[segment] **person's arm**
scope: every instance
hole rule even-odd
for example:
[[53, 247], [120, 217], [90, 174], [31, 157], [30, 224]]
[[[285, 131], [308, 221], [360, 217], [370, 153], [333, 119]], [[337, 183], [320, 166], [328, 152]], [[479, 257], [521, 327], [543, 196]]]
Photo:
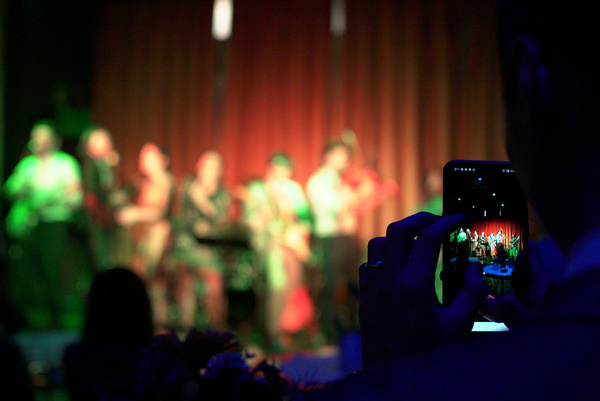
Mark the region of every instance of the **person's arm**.
[[73, 158], [68, 160], [69, 167], [65, 175], [64, 193], [62, 198], [67, 206], [73, 209], [80, 207], [83, 201], [83, 192], [81, 178], [81, 169], [77, 161]]
[[220, 200], [220, 194], [214, 199], [206, 193], [206, 188], [202, 186], [196, 188], [193, 182], [188, 189], [188, 195], [190, 200], [196, 209], [197, 209], [205, 216], [210, 219], [215, 221], [218, 220], [219, 216], [223, 211], [221, 205], [219, 204]]
[[440, 247], [444, 239], [464, 221], [463, 214], [441, 217], [426, 213], [420, 213], [388, 225], [386, 237], [371, 239], [368, 249], [368, 263], [359, 267], [360, 291], [360, 308], [359, 313], [363, 359], [363, 368], [370, 368], [412, 355], [464, 336], [470, 332], [479, 307], [486, 300], [489, 290], [482, 278], [477, 264], [470, 265], [465, 275], [465, 285], [450, 307], [442, 307], [435, 293], [434, 282]]
[[124, 207], [117, 213], [115, 217], [118, 223], [126, 226], [141, 223], [148, 223], [155, 222], [165, 217], [170, 201], [173, 183], [170, 177], [151, 184], [153, 186], [146, 194], [148, 199], [141, 199], [137, 205], [129, 205]]
[[27, 195], [28, 189], [30, 185], [29, 181], [30, 175], [25, 172], [26, 168], [31, 159], [25, 158], [18, 163], [13, 172], [6, 181], [4, 185], [4, 192], [9, 198], [13, 199]]

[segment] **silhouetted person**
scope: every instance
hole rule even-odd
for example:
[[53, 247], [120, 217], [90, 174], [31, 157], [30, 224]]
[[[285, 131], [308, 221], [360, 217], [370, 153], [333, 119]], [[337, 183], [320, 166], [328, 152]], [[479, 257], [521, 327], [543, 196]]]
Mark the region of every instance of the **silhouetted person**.
[[25, 359], [19, 347], [12, 342], [8, 334], [17, 328], [21, 328], [24, 323], [21, 316], [16, 313], [13, 305], [6, 295], [6, 289], [4, 283], [4, 276], [5, 260], [3, 252], [0, 250], [0, 399], [8, 401], [34, 401], [30, 377], [27, 371]]
[[[488, 290], [474, 264], [467, 270], [463, 288], [451, 306], [443, 309], [432, 292], [435, 268], [441, 242], [464, 222], [464, 215], [440, 217], [424, 212], [387, 226], [387, 237], [373, 239], [369, 244], [369, 263], [360, 267], [363, 370], [319, 391], [307, 394], [308, 399], [407, 400], [411, 399], [566, 400], [597, 399], [600, 392], [600, 214], [600, 142], [596, 140], [600, 127], [599, 99], [600, 85], [595, 54], [600, 45], [598, 8], [587, 2], [505, 1], [498, 0], [498, 19], [507, 127], [507, 150], [526, 195], [549, 233], [566, 257], [566, 265], [540, 266], [542, 259], [536, 247], [530, 247], [531, 283], [530, 305], [522, 305], [509, 294], [497, 300], [487, 299]], [[475, 313], [485, 304], [485, 314], [492, 318], [505, 321], [511, 332], [469, 339]], [[540, 273], [540, 267], [553, 268], [554, 272]], [[542, 283], [550, 278], [555, 280], [545, 288]], [[535, 308], [533, 314], [525, 307]]]
[[65, 352], [64, 361], [67, 390], [73, 401], [84, 400], [141, 400], [164, 399], [165, 393], [170, 393], [173, 400], [181, 399], [183, 390], [178, 381], [180, 377], [171, 367], [151, 346], [153, 335], [152, 314], [149, 299], [141, 279], [128, 269], [116, 268], [99, 273], [94, 279], [89, 293], [86, 319], [80, 343], [69, 346]]
[[124, 269], [112, 269], [99, 274], [95, 278], [89, 292], [86, 318], [83, 330], [81, 343], [69, 347], [65, 354], [64, 363], [68, 390], [73, 400], [88, 400], [101, 399], [101, 394], [128, 391], [135, 381], [134, 356], [141, 348], [151, 343], [153, 331], [151, 309], [147, 293], [141, 280], [131, 271]]
[[29, 375], [26, 367], [25, 360], [19, 347], [14, 344], [10, 341], [2, 337], [0, 331], [0, 398], [5, 401], [33, 401], [34, 399]]

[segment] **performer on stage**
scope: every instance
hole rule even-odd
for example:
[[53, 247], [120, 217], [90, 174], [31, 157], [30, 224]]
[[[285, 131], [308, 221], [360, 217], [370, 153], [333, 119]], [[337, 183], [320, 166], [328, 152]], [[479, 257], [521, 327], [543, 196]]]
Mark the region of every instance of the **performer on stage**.
[[195, 175], [185, 178], [179, 191], [179, 212], [173, 223], [173, 256], [177, 264], [183, 263], [178, 270], [176, 297], [180, 310], [180, 325], [187, 329], [195, 326], [198, 301], [197, 283], [201, 280], [205, 286], [203, 300], [203, 313], [210, 328], [217, 330], [226, 330], [227, 304], [224, 292], [224, 281], [225, 265], [223, 253], [219, 248], [198, 243], [197, 238], [218, 236], [227, 222], [230, 214], [231, 198], [222, 181], [224, 166], [222, 155], [214, 149], [203, 153], [197, 161]]
[[268, 169], [263, 180], [253, 180], [248, 186], [244, 207], [244, 219], [251, 231], [251, 243], [265, 277], [266, 285], [266, 330], [273, 347], [289, 344], [289, 335], [307, 327], [313, 316], [313, 307], [304, 284], [303, 264], [310, 258], [310, 212], [307, 201], [301, 186], [291, 178], [293, 173], [292, 161], [286, 154], [278, 153], [271, 157]]
[[34, 279], [31, 283], [29, 298], [35, 298], [36, 302], [33, 319], [49, 317], [52, 321], [39, 324], [59, 328], [76, 325], [81, 311], [83, 297], [78, 290], [77, 284], [84, 270], [80, 238], [76, 238], [71, 227], [75, 214], [82, 204], [81, 173], [79, 165], [73, 157], [59, 150], [59, 141], [52, 123], [48, 121], [40, 121], [33, 126], [29, 146], [31, 153], [19, 162], [4, 186], [5, 193], [15, 201], [7, 218], [7, 231], [14, 237], [22, 239], [25, 257], [29, 260]]
[[480, 253], [479, 236], [477, 231], [475, 229], [471, 238], [471, 255], [475, 255], [478, 259], [480, 255]]
[[139, 157], [139, 171], [141, 175], [140, 182], [136, 183], [139, 188], [137, 201], [122, 208], [116, 213], [115, 218], [118, 223], [126, 227], [133, 227], [136, 244], [136, 252], [131, 268], [148, 283], [155, 316], [155, 323], [165, 326], [167, 317], [166, 284], [163, 277], [157, 274], [162, 261], [170, 234], [169, 212], [174, 186], [173, 178], [168, 169], [169, 160], [167, 155], [155, 144], [150, 142], [143, 145]]
[[496, 248], [498, 248], [498, 244], [502, 244], [503, 248], [505, 246], [504, 239], [505, 241], [505, 236], [503, 233], [503, 232], [502, 228], [500, 228], [497, 233], [496, 236]]
[[383, 201], [393, 195], [398, 189], [398, 185], [392, 180], [382, 180], [374, 170], [360, 165], [355, 159], [352, 163], [352, 151], [360, 152], [356, 135], [350, 130], [344, 130], [341, 141], [331, 141], [326, 147], [323, 153], [323, 163], [320, 169], [311, 176], [307, 184], [307, 191], [314, 217], [314, 234], [318, 251], [321, 257], [322, 269], [322, 290], [318, 304], [321, 311], [321, 328], [329, 341], [335, 340], [337, 331], [334, 325], [334, 319], [344, 328], [356, 329], [358, 282], [357, 270], [351, 267], [359, 258], [360, 247], [356, 245], [359, 219], [375, 210]]
[[336, 318], [343, 324], [350, 327], [355, 324], [354, 320], [356, 300], [349, 300], [350, 287], [357, 289], [358, 277], [355, 266], [359, 256], [355, 237], [358, 219], [356, 209], [360, 195], [342, 180], [342, 175], [350, 164], [351, 151], [345, 143], [336, 141], [328, 144], [323, 153], [323, 163], [321, 168], [311, 176], [307, 184], [307, 192], [314, 216], [314, 233], [317, 249], [320, 254], [321, 264], [322, 286], [317, 302], [320, 313], [320, 323], [322, 332], [330, 342], [335, 342], [338, 333], [334, 324]]
[[509, 248], [509, 259], [515, 260], [520, 250], [520, 236], [515, 237], [515, 235], [513, 234], [510, 241]]
[[489, 254], [489, 244], [487, 236], [486, 236], [484, 231], [482, 231], [479, 237], [479, 244], [481, 253], [481, 257], [486, 258]]
[[493, 231], [491, 233], [488, 237], [488, 243], [490, 250], [490, 256], [493, 258], [497, 257], [496, 256], [496, 237]]
[[120, 202], [118, 189], [120, 184], [118, 175], [119, 155], [114, 149], [111, 135], [106, 129], [99, 127], [92, 127], [83, 132], [79, 145], [79, 150], [81, 154], [83, 179], [84, 201], [84, 208], [89, 221], [88, 227], [90, 247], [92, 251], [95, 263], [98, 268], [105, 269], [117, 265], [115, 258], [116, 248], [116, 226], [114, 220], [114, 211], [120, 206]]

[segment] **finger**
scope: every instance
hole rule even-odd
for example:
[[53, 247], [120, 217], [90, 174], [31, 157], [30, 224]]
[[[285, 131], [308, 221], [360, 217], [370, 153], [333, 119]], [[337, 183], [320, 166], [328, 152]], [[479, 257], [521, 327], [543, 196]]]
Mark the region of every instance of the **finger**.
[[450, 306], [445, 311], [445, 320], [458, 331], [463, 330], [470, 330], [472, 326], [479, 307], [484, 303], [488, 296], [489, 292], [489, 288], [485, 283], [481, 274], [481, 266], [477, 263], [473, 263], [467, 269], [465, 273], [465, 284]]
[[507, 327], [512, 328], [516, 325], [529, 319], [532, 314], [526, 309], [520, 301], [511, 294], [507, 294], [498, 299], [487, 298], [485, 302], [484, 306], [480, 312], [486, 319], [499, 323], [503, 322]]
[[[548, 283], [548, 275], [545, 268], [545, 263], [538, 245], [530, 241], [528, 244], [528, 254], [527, 254], [530, 270], [529, 275], [529, 292], [527, 302], [529, 309], [532, 310], [536, 307], [540, 300], [544, 297]], [[546, 241], [546, 244], [556, 247], [553, 242]], [[557, 247], [556, 250], [560, 252]]]
[[386, 238], [384, 237], [377, 237], [370, 240], [368, 244], [368, 250], [367, 263], [362, 265], [359, 269], [359, 288], [361, 295], [366, 294], [370, 294], [374, 287], [376, 291], [382, 284], [381, 276], [384, 269], [383, 261]]
[[411, 284], [421, 288], [432, 285], [435, 275], [441, 245], [448, 235], [463, 223], [465, 218], [461, 213], [456, 215], [444, 216], [435, 223], [423, 229], [419, 233], [413, 248], [410, 261], [409, 261], [403, 274], [410, 280]]
[[368, 264], [364, 263], [359, 266], [359, 297], [361, 304], [364, 302], [364, 297], [368, 295], [366, 293], [367, 289], [367, 276], [366, 272], [367, 268], [367, 265]]
[[393, 276], [399, 275], [402, 271], [414, 245], [414, 238], [422, 230], [438, 221], [440, 217], [429, 213], [421, 212], [394, 223], [390, 224], [387, 228], [384, 260], [386, 265], [385, 270]]
[[384, 250], [386, 241], [386, 237], [377, 237], [370, 240], [368, 244], [368, 252], [367, 261], [372, 264], [380, 262], [383, 262], [384, 258]]

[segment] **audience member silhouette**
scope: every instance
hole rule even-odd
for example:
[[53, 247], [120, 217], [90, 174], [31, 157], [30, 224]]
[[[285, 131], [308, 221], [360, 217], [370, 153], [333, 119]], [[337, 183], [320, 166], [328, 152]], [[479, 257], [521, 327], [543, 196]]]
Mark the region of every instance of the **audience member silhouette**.
[[80, 343], [69, 346], [64, 354], [64, 361], [67, 390], [73, 401], [84, 400], [135, 400], [182, 399], [185, 387], [184, 372], [179, 372], [151, 347], [153, 336], [152, 316], [150, 302], [143, 283], [132, 271], [121, 267], [100, 272], [94, 279], [89, 293], [86, 318]]
[[0, 399], [8, 401], [31, 401], [34, 399], [30, 380], [23, 355], [19, 347], [12, 342], [8, 334], [18, 328], [22, 328], [24, 324], [23, 318], [16, 312], [14, 307], [6, 295], [6, 288], [4, 288], [4, 281], [5, 257], [0, 250]]
[[[557, 277], [547, 287], [541, 300], [530, 297], [530, 304], [525, 306], [509, 295], [496, 300], [486, 299], [488, 292], [475, 265], [469, 267], [462, 290], [449, 308], [441, 308], [433, 291], [434, 273], [441, 241], [465, 221], [462, 215], [439, 217], [424, 212], [390, 224], [385, 238], [375, 238], [369, 242], [368, 263], [360, 267], [363, 370], [323, 389], [305, 394], [306, 399], [476, 399], [499, 400], [596, 399], [600, 391], [600, 291], [600, 173], [599, 165], [600, 143], [594, 137], [600, 130], [600, 115], [596, 110], [600, 89], [594, 50], [599, 47], [598, 9], [584, 2], [507, 1], [497, 1], [500, 51], [507, 123], [507, 150], [525, 192], [548, 232], [566, 257], [566, 263], [544, 276], [539, 274], [541, 255], [535, 246], [530, 247], [531, 289], [539, 285], [538, 279]], [[470, 332], [475, 314], [483, 304], [489, 317], [506, 321], [512, 331], [475, 337]]]
[[0, 396], [2, 400], [9, 401], [34, 401], [32, 388], [30, 382], [30, 378], [26, 369], [25, 360], [19, 347], [7, 339], [0, 336]]

